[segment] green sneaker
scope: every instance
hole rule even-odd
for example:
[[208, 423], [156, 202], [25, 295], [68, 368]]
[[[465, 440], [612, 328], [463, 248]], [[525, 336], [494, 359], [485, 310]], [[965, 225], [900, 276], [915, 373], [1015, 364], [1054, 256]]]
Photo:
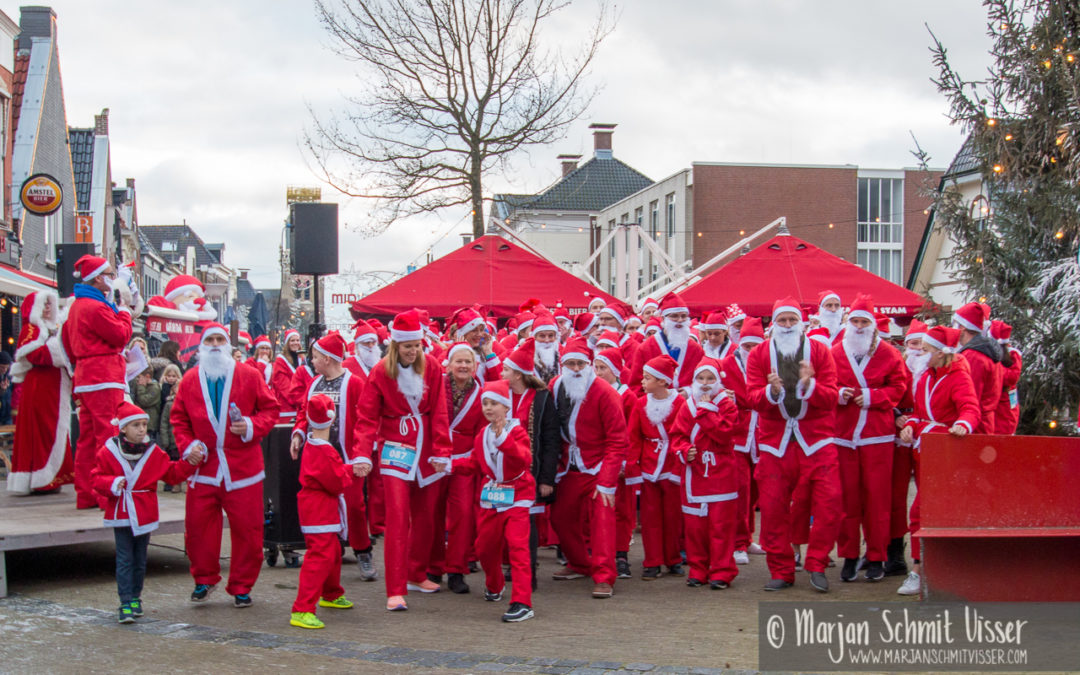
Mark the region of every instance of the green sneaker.
[[333, 600], [328, 600], [324, 598], [319, 599], [318, 606], [323, 607], [341, 609], [348, 609], [354, 606], [352, 602], [346, 599], [347, 598], [343, 595]]
[[118, 622], [121, 624], [129, 624], [135, 622], [135, 616], [130, 603], [123, 603], [118, 610]]
[[326, 625], [312, 613], [302, 612], [291, 612], [290, 625], [307, 629], [322, 629]]
[[140, 618], [144, 616], [143, 607], [141, 603], [141, 599], [137, 598], [129, 603], [133, 614], [136, 618]]

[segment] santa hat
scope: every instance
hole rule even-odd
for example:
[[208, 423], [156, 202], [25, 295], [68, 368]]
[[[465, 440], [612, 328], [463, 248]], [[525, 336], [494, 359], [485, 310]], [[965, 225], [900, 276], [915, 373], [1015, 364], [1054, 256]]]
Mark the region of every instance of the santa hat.
[[295, 336], [302, 341], [299, 331], [295, 329], [287, 329], [283, 337], [283, 344], [287, 344], [292, 337]]
[[662, 300], [659, 306], [660, 314], [665, 317], [676, 313], [689, 313], [688, 306], [678, 294], [674, 292], [669, 292]]
[[517, 323], [515, 331], [520, 333], [520, 332], [531, 328], [535, 320], [535, 314], [529, 311], [519, 313], [516, 317]]
[[650, 318], [645, 327], [645, 335], [648, 336], [661, 330], [662, 324], [660, 320], [654, 316]]
[[106, 259], [92, 255], [84, 255], [77, 260], [74, 265], [74, 270], [77, 277], [84, 283], [88, 282], [107, 270], [109, 267], [109, 263]]
[[710, 313], [702, 323], [698, 324], [699, 330], [728, 330], [728, 322], [726, 313], [718, 311]]
[[356, 322], [353, 327], [354, 331], [353, 342], [376, 342], [378, 338], [376, 331], [369, 323], [361, 319]]
[[620, 326], [625, 326], [626, 321], [633, 313], [632, 308], [620, 302], [612, 302], [599, 311], [599, 315], [607, 315], [612, 317], [617, 321]]
[[123, 401], [116, 412], [116, 417], [110, 422], [121, 430], [130, 423], [142, 419], [149, 420], [149, 415], [142, 409], [132, 403]]
[[953, 353], [958, 343], [959, 335], [959, 330], [942, 326], [935, 326], [928, 330], [923, 340], [923, 344], [932, 346], [946, 353]]
[[620, 334], [612, 330], [604, 330], [598, 337], [596, 341], [596, 348], [605, 347], [618, 347], [620, 340]]
[[560, 358], [560, 363], [564, 363], [568, 360], [574, 359], [588, 362], [592, 362], [592, 350], [584, 337], [578, 336], [569, 340], [562, 350]]
[[452, 360], [455, 354], [460, 351], [467, 351], [474, 354], [474, 360], [475, 358], [475, 353], [470, 345], [465, 342], [456, 342], [449, 348], [445, 354], [445, 358], [443, 363], [444, 367]]
[[819, 293], [819, 302], [818, 304], [819, 308], [823, 307], [826, 302], [830, 299], [835, 299], [839, 304], [841, 301], [840, 296], [835, 292], [830, 290], [826, 290]]
[[746, 317], [739, 334], [739, 344], [748, 343], [757, 344], [764, 341], [764, 332], [761, 319], [756, 317]]
[[574, 322], [574, 327], [576, 331], [583, 334], [586, 333], [594, 327], [596, 323], [596, 318], [594, 314], [587, 312], [576, 315]]
[[988, 333], [990, 327], [992, 312], [990, 305], [982, 301], [980, 304], [984, 311], [984, 317], [983, 330], [984, 334]]
[[530, 337], [520, 342], [514, 351], [504, 360], [504, 365], [512, 369], [527, 375], [537, 375], [535, 368], [535, 340]]
[[572, 327], [573, 322], [569, 314], [566, 309], [560, 307], [554, 311], [553, 316], [557, 323], [561, 325], [564, 322], [569, 323]]
[[316, 350], [339, 363], [343, 362], [346, 355], [346, 344], [344, 339], [336, 331], [332, 331], [315, 342], [314, 347]]
[[703, 357], [699, 362], [694, 371], [695, 378], [699, 372], [706, 370], [712, 372], [718, 381], [721, 379], [721, 374], [722, 370], [720, 362], [716, 359], [709, 357]]
[[879, 313], [875, 313], [875, 319], [877, 331], [880, 338], [885, 339], [889, 339], [891, 336], [891, 319], [886, 315]]
[[640, 310], [643, 314], [647, 309], [651, 308], [655, 310], [659, 309], [659, 303], [655, 299], [651, 298], [647, 298], [641, 303]]
[[332, 399], [328, 396], [324, 394], [318, 394], [311, 397], [307, 402], [305, 411], [309, 426], [316, 429], [325, 429], [331, 426], [336, 416], [336, 407]]
[[913, 319], [910, 324], [904, 339], [905, 342], [915, 339], [924, 339], [926, 335], [928, 328], [927, 324], [917, 319]]
[[509, 387], [509, 383], [504, 380], [497, 380], [485, 384], [481, 396], [481, 400], [491, 400], [508, 408], [512, 407]]
[[538, 298], [530, 298], [519, 306], [519, 312], [532, 312], [538, 314], [542, 311], [547, 311], [547, 310], [543, 303]]
[[204, 341], [209, 337], [213, 335], [221, 335], [229, 341], [229, 333], [222, 324], [215, 322], [206, 322], [203, 326], [203, 328], [200, 339], [200, 343]]
[[272, 349], [273, 345], [267, 335], [261, 335], [255, 339], [254, 348], [257, 349], [261, 347], [267, 347]]
[[678, 362], [666, 354], [662, 354], [651, 359], [644, 364], [643, 371], [660, 380], [666, 382], [669, 386], [674, 384], [675, 373], [678, 368]]
[[470, 308], [466, 308], [458, 312], [452, 318], [456, 325], [457, 336], [460, 337], [481, 326], [485, 325], [483, 317], [476, 311]]
[[726, 321], [729, 327], [738, 322], [744, 320], [748, 317], [738, 304], [733, 303], [726, 308]]
[[1006, 344], [1010, 342], [1011, 338], [1012, 326], [1000, 320], [995, 320], [991, 322], [990, 333], [990, 337], [1000, 344]]
[[251, 334], [246, 331], [238, 331], [238, 343], [246, 347], [250, 347], [252, 343], [252, 339]]
[[185, 293], [196, 292], [200, 295], [205, 294], [205, 289], [202, 283], [195, 277], [188, 275], [178, 275], [169, 280], [165, 287], [164, 297], [168, 300], [172, 301], [177, 297]]
[[875, 310], [872, 297], [868, 295], [859, 294], [852, 303], [850, 309], [848, 316], [848, 320], [858, 317], [874, 322], [876, 321]]
[[422, 339], [424, 335], [419, 312], [415, 309], [400, 313], [392, 320], [390, 328], [390, 338], [395, 342], [400, 343], [418, 340]]
[[806, 333], [807, 337], [817, 341], [828, 347], [831, 347], [831, 339], [829, 330], [823, 326], [819, 326], [812, 329]]
[[979, 303], [973, 302], [961, 307], [955, 311], [952, 322], [954, 327], [962, 328], [976, 332], [982, 332], [986, 316], [984, 306]]
[[776, 300], [774, 304], [771, 317], [774, 323], [780, 314], [790, 312], [794, 313], [802, 319], [803, 313], [798, 301], [794, 298], [789, 296], [785, 298]]
[[550, 331], [558, 333], [558, 326], [554, 317], [550, 314], [546, 312], [538, 312], [532, 326], [532, 334], [535, 335], [540, 332], [545, 331]]
[[618, 348], [610, 348], [602, 351], [595, 356], [595, 362], [602, 362], [617, 376], [621, 373], [624, 364], [621, 352]]

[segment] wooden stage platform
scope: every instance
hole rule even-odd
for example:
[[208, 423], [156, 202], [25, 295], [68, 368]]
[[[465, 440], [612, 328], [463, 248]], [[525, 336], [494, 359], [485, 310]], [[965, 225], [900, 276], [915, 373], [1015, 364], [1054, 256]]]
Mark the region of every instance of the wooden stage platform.
[[[97, 509], [76, 511], [74, 489], [68, 484], [58, 494], [34, 496], [16, 496], [0, 488], [0, 598], [7, 596], [6, 551], [33, 549], [101, 541], [113, 541], [112, 529], [103, 527], [103, 512]], [[153, 534], [183, 533], [184, 528], [184, 498], [182, 494], [159, 492], [160, 527]]]

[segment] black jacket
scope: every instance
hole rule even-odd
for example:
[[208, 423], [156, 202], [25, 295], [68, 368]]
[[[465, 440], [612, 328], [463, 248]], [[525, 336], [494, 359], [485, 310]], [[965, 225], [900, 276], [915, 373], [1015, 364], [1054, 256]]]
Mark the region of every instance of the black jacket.
[[[554, 487], [562, 441], [559, 429], [559, 421], [555, 409], [553, 396], [549, 390], [536, 390], [528, 426], [532, 448], [532, 473], [538, 486], [544, 484]], [[540, 498], [538, 489], [536, 503], [547, 503], [553, 501], [554, 497]]]
[[1002, 348], [995, 342], [980, 334], [976, 334], [970, 341], [959, 350], [959, 352], [970, 351], [977, 351], [983, 354], [996, 363], [1002, 362]]

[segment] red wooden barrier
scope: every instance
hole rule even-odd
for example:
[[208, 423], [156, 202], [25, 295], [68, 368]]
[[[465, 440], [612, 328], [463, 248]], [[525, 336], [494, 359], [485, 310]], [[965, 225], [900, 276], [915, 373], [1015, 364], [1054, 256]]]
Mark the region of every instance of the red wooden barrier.
[[1080, 601], [1080, 439], [1059, 437], [972, 435], [960, 439], [947, 434], [923, 435], [919, 481], [923, 551], [924, 598], [936, 600], [957, 599], [975, 601]]

